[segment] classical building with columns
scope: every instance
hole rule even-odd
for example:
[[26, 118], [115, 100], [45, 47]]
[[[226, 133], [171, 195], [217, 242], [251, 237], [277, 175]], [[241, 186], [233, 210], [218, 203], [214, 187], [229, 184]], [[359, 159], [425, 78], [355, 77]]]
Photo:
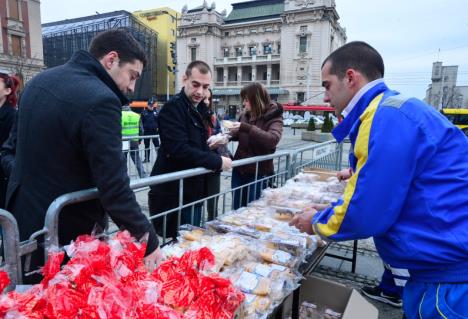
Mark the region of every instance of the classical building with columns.
[[321, 64], [328, 54], [346, 42], [346, 32], [338, 22], [339, 18], [334, 0], [255, 0], [231, 4], [233, 8], [230, 13], [216, 11], [215, 4], [207, 5], [205, 0], [202, 6], [191, 9], [184, 8], [178, 28], [177, 51], [178, 70], [177, 87], [181, 87], [181, 74], [192, 60], [203, 60], [211, 66], [213, 71], [213, 89], [218, 110], [228, 109], [232, 110], [241, 105], [239, 93], [242, 86], [255, 80], [266, 85], [272, 97], [282, 103], [292, 103], [321, 104], [323, 97], [320, 75]]
[[15, 74], [21, 81], [21, 86], [44, 68], [43, 61], [43, 51], [41, 31], [40, 4], [40, 0], [0, 0], [0, 72], [11, 74]]

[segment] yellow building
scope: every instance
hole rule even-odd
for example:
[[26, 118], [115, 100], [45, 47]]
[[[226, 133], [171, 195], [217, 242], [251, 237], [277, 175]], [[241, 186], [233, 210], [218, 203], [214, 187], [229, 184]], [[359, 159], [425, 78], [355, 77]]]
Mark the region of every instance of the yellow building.
[[155, 9], [135, 11], [133, 14], [137, 19], [158, 33], [156, 65], [157, 69], [157, 86], [156, 91], [158, 96], [158, 100], [165, 100], [168, 95], [175, 95], [175, 75], [176, 59], [175, 52], [176, 48], [177, 22], [180, 17], [180, 13], [168, 7], [163, 7]]

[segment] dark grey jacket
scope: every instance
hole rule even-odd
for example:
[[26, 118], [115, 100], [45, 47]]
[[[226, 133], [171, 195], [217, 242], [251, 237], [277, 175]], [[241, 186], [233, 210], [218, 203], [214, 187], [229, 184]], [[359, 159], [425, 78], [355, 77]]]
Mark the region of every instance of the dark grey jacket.
[[129, 230], [131, 234], [138, 238], [149, 232], [147, 254], [157, 249], [158, 241], [154, 229], [142, 212], [130, 187], [124, 158], [122, 152], [121, 129], [121, 106], [128, 101], [119, 90], [115, 83], [97, 60], [85, 51], [79, 51], [65, 64], [42, 72], [29, 82], [23, 93], [19, 109], [17, 145], [15, 163], [9, 182], [7, 196], [7, 206], [17, 219], [19, 225], [21, 241], [28, 238], [31, 234], [44, 226], [44, 219], [47, 209], [54, 199], [66, 193], [97, 187], [101, 199], [65, 207], [59, 222], [59, 237], [62, 244], [68, 243], [78, 235], [91, 232], [96, 223], [104, 227], [106, 220], [106, 212], [120, 228]]

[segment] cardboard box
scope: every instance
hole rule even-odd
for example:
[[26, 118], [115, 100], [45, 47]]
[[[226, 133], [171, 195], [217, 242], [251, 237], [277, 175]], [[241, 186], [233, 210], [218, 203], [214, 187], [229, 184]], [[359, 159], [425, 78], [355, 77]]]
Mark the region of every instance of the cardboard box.
[[320, 307], [321, 306], [326, 306], [337, 312], [342, 313], [342, 319], [374, 319], [378, 318], [378, 310], [354, 289], [344, 286], [344, 285], [320, 278], [311, 276], [302, 281], [300, 291], [300, 299], [299, 306], [304, 301], [313, 303]]

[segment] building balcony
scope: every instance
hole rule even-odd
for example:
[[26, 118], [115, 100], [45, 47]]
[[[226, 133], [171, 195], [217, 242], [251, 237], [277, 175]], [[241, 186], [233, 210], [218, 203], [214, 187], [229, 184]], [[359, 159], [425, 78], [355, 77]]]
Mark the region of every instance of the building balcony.
[[214, 61], [214, 66], [229, 65], [250, 64], [270, 62], [280, 62], [280, 54], [269, 54], [267, 55], [261, 55], [243, 56], [233, 57], [215, 58]]
[[[241, 87], [248, 84], [249, 84], [255, 81], [249, 80], [242, 80], [239, 85], [239, 81], [227, 81], [226, 85], [225, 86], [223, 81], [215, 81], [214, 84], [215, 87]], [[274, 79], [270, 80], [269, 86], [276, 86], [280, 85], [280, 80], [278, 79], [272, 80]], [[255, 82], [261, 83], [262, 84], [268, 87], [268, 81], [266, 80], [256, 80]]]
[[[213, 90], [213, 94], [218, 96], [225, 95], [239, 95], [242, 87], [254, 81], [248, 81], [244, 80], [239, 83], [236, 81], [228, 81], [224, 86], [224, 82], [216, 81]], [[269, 86], [266, 80], [257, 80], [256, 82], [262, 83], [267, 89], [270, 94], [287, 94], [290, 92], [280, 86], [280, 80], [270, 80]]]

